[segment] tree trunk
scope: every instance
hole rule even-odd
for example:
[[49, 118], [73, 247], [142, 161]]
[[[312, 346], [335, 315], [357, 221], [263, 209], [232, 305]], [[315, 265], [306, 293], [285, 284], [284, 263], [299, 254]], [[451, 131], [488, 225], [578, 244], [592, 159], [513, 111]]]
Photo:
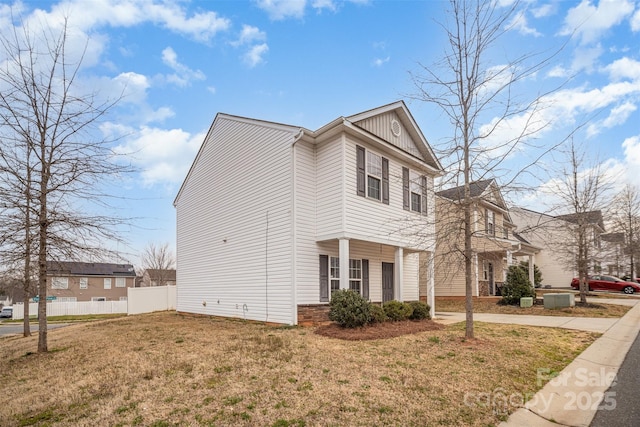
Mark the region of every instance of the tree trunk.
[[[39, 212], [39, 236], [38, 259], [38, 293], [39, 297], [38, 306], [39, 337], [38, 344], [38, 353], [48, 352], [47, 333], [47, 285], [46, 281], [47, 271], [47, 241], [48, 217], [47, 206], [48, 168], [43, 164], [40, 177]], [[46, 152], [45, 149], [45, 141], [41, 142], [41, 159], [45, 159]]]

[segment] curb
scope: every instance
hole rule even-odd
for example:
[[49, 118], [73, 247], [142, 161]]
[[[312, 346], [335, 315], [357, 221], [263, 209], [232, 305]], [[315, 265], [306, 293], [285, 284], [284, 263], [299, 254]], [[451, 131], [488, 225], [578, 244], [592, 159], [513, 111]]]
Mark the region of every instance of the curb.
[[553, 426], [588, 427], [592, 421], [599, 407], [606, 408], [613, 403], [606, 394], [607, 391], [615, 380], [618, 371], [628, 352], [640, 331], [640, 304], [637, 304], [622, 317], [573, 361], [556, 377], [551, 380], [522, 407], [512, 414], [507, 421], [498, 425], [502, 427], [515, 426], [549, 427]]

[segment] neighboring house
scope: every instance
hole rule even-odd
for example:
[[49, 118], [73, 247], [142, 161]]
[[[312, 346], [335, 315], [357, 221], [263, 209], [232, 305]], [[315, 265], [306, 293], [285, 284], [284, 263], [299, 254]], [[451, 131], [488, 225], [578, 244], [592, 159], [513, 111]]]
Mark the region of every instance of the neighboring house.
[[290, 324], [326, 319], [331, 293], [338, 289], [354, 289], [373, 302], [419, 300], [419, 252], [433, 250], [435, 242], [433, 180], [443, 169], [405, 104], [400, 101], [348, 117], [340, 117], [315, 131], [300, 127], [223, 114], [217, 115], [175, 200], [177, 219], [177, 311]]
[[[514, 233], [515, 226], [511, 219], [509, 210], [494, 179], [470, 182], [472, 242], [472, 296], [491, 296], [500, 295], [500, 289], [504, 283], [508, 267], [521, 259], [529, 261], [530, 269], [530, 277], [533, 282], [533, 268], [536, 253], [539, 249]], [[435, 264], [435, 296], [463, 296], [467, 293], [465, 289], [464, 224], [464, 185], [436, 192], [436, 224], [437, 238]], [[426, 296], [427, 290], [423, 288], [420, 295]]]
[[601, 247], [602, 260], [601, 258], [602, 273], [618, 277], [622, 277], [630, 274], [630, 258], [626, 249], [625, 232], [613, 232], [611, 233], [605, 233], [600, 235], [602, 248]]
[[579, 222], [583, 222], [587, 228], [587, 232], [589, 255], [589, 273], [600, 273], [602, 269], [601, 263], [602, 255], [601, 234], [605, 232], [601, 211], [593, 211], [580, 214], [559, 215], [555, 216], [537, 212], [522, 208], [512, 208], [511, 213], [517, 232], [533, 244], [543, 249], [536, 257], [536, 262], [542, 274], [542, 282], [544, 286], [559, 287], [569, 287], [572, 279], [577, 276], [577, 268], [575, 256], [577, 249], [575, 233], [575, 228]]
[[132, 265], [126, 264], [95, 263], [79, 262], [68, 262], [48, 261], [47, 266], [47, 296], [56, 297], [56, 301], [115, 301], [127, 299], [127, 288], [134, 287], [136, 274]]
[[146, 269], [143, 274], [142, 278], [141, 285], [146, 287], [151, 286], [159, 286], [176, 285], [176, 269]]

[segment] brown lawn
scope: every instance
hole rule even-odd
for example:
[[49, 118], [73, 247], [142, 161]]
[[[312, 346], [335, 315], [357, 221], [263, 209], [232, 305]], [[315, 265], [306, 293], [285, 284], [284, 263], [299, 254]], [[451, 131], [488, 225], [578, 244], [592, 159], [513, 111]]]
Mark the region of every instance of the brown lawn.
[[[158, 313], [74, 325], [49, 332], [50, 354], [34, 354], [37, 338], [8, 337], [0, 340], [0, 371], [4, 373], [0, 405], [0, 424], [8, 426], [174, 426], [230, 426], [421, 425], [482, 426], [499, 424], [525, 398], [541, 387], [536, 382], [538, 368], [558, 373], [596, 338], [597, 334], [567, 330], [477, 323], [475, 340], [463, 340], [463, 324], [444, 327], [424, 321], [420, 330], [392, 338], [352, 341], [318, 335], [315, 328], [279, 327], [214, 318], [185, 316], [173, 313]], [[502, 406], [507, 395], [511, 404]]]

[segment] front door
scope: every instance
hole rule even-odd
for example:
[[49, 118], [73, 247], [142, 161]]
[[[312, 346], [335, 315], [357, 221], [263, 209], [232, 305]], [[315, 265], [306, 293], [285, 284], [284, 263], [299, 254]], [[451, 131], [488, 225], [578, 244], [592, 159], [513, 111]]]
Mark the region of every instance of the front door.
[[386, 263], [382, 262], [382, 299], [383, 303], [394, 299], [394, 263]]
[[489, 295], [495, 295], [494, 271], [493, 267], [493, 263], [488, 263], [488, 277]]

